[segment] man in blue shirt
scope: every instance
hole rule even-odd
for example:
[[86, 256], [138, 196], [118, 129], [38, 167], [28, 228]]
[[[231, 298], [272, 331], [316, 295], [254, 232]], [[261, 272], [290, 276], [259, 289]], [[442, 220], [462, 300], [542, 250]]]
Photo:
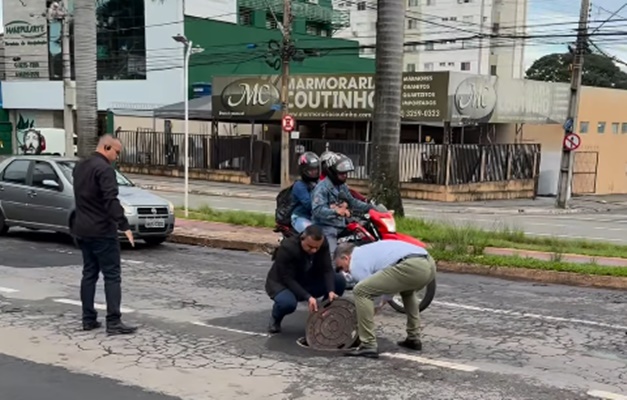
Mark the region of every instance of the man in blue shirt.
[[407, 316], [407, 336], [405, 340], [398, 342], [399, 346], [418, 351], [422, 350], [420, 334], [419, 302], [415, 292], [425, 287], [436, 277], [436, 263], [424, 248], [402, 241], [384, 240], [356, 247], [350, 243], [344, 243], [338, 246], [335, 253], [335, 264], [338, 269], [350, 274], [357, 283], [353, 290], [357, 312], [358, 332], [361, 344], [358, 348], [346, 354], [350, 356], [360, 356], [372, 358], [378, 358], [377, 340], [374, 331], [374, 316], [375, 312], [373, 298], [400, 293], [402, 297]]

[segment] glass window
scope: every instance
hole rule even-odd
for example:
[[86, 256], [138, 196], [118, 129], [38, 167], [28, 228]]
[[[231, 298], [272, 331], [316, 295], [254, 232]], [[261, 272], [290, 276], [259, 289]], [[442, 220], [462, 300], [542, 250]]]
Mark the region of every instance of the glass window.
[[605, 132], [605, 130], [606, 122], [598, 122], [597, 129], [597, 133], [602, 134], [606, 133]]
[[461, 65], [461, 70], [464, 71], [469, 71], [470, 69], [470, 62], [462, 62]]
[[627, 134], [627, 123], [622, 123], [621, 129], [621, 133], [623, 134]]
[[[97, 46], [97, 72], [98, 80], [139, 80], [146, 79], [146, 49], [145, 0], [99, 0], [96, 4]], [[61, 24], [59, 21], [50, 21], [48, 30], [49, 70], [51, 80], [62, 80]], [[70, 40], [72, 79], [75, 79], [74, 51], [74, 23], [70, 21]], [[66, 5], [70, 13], [74, 12], [75, 1], [68, 1]], [[46, 7], [50, 6], [51, 0], [46, 0]]]
[[619, 132], [619, 128], [620, 124], [618, 123], [612, 123], [612, 133], [614, 134], [618, 134]]
[[58, 177], [56, 173], [50, 164], [46, 162], [37, 161], [34, 166], [32, 176], [32, 186], [41, 187], [47, 187], [43, 183], [44, 180], [51, 180], [59, 183]]
[[589, 127], [589, 122], [587, 121], [584, 121], [580, 122], [580, 130], [579, 128], [580, 133], [584, 134], [588, 133]]
[[[68, 181], [73, 182], [73, 170], [77, 162], [69, 161], [64, 161], [62, 162], [58, 162], [57, 164]], [[134, 186], [134, 184], [126, 177], [122, 174], [116, 170], [116, 179], [119, 186]]]
[[366, 2], [364, 1], [360, 1], [362, 2], [357, 3], [357, 10], [360, 11], [365, 11], [367, 7], [366, 6]]
[[406, 69], [409, 72], [415, 72], [416, 70], [415, 64], [411, 63], [409, 64], [407, 64]]
[[11, 163], [8, 166], [4, 171], [2, 179], [5, 182], [20, 184], [26, 184], [27, 173], [30, 165], [30, 161], [26, 160], [16, 160]]

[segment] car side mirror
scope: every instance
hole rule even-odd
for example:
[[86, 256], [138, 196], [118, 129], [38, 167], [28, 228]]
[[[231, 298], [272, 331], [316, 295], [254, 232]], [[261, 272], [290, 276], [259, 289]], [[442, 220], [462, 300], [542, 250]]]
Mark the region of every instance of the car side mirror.
[[42, 181], [43, 186], [54, 189], [59, 189], [60, 187], [59, 183], [53, 180], [47, 179]]

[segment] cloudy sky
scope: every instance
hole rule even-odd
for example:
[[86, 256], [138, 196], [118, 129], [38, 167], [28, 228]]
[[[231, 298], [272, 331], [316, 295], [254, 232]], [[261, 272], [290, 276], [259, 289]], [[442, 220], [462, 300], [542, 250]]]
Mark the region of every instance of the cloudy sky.
[[[529, 11], [527, 23], [529, 35], [542, 35], [547, 37], [531, 39], [527, 41], [525, 60], [526, 67], [530, 66], [536, 59], [546, 54], [565, 51], [567, 42], [572, 41], [572, 38], [556, 37], [550, 37], [550, 35], [565, 35], [573, 32], [577, 25], [580, 4], [579, 0], [527, 0], [529, 5]], [[591, 39], [607, 54], [627, 61], [627, 42], [625, 36], [620, 37], [602, 36], [614, 31], [627, 31], [627, 0], [593, 0], [591, 9], [590, 25], [593, 30], [607, 19], [616, 11], [625, 5], [626, 7], [596, 32], [601, 34]], [[2, 7], [0, 6], [0, 21], [3, 20]], [[17, 0], [0, 0], [0, 5], [5, 1], [17, 2]], [[505, 1], [515, 1], [513, 0], [501, 0]], [[1, 25], [2, 32], [4, 24]]]

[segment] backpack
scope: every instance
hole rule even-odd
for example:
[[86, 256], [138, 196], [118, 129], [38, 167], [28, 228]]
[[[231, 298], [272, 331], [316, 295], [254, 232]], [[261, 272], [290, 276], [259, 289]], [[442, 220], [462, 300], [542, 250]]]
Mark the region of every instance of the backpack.
[[291, 215], [295, 207], [292, 197], [292, 192], [293, 184], [288, 187], [281, 190], [278, 194], [276, 198], [275, 221], [277, 224], [291, 226]]

